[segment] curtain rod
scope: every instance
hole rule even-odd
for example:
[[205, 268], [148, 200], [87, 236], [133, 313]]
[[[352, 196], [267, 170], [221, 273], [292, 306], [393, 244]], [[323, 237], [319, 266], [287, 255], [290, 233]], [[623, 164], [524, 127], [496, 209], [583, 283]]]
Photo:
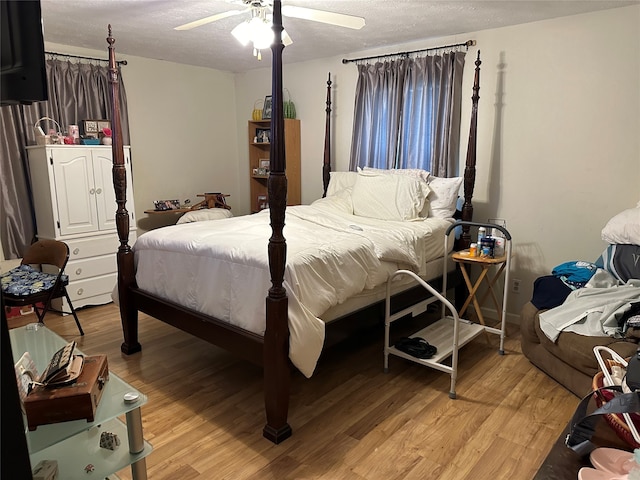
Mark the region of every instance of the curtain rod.
[[398, 56], [407, 56], [411, 54], [430, 51], [447, 49], [452, 48], [464, 46], [468, 48], [468, 47], [477, 45], [475, 40], [469, 40], [463, 43], [462, 43], [430, 48], [401, 52], [389, 54], [385, 54], [367, 57], [363, 57], [354, 59], [342, 59], [342, 63], [344, 64], [366, 60], [377, 59]]
[[[109, 60], [107, 59], [103, 59], [92, 57], [81, 56], [68, 54], [58, 53], [57, 52], [45, 51], [45, 54], [53, 55], [61, 57], [65, 57], [81, 59], [93, 61], [107, 62], [108, 64]], [[125, 60], [121, 60], [116, 62], [119, 65], [127, 65], [127, 61]]]

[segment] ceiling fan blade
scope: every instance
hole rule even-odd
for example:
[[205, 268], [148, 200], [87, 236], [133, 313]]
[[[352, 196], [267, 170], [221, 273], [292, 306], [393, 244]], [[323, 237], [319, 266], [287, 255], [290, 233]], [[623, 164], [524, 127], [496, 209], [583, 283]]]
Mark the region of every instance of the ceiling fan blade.
[[174, 27], [174, 30], [188, 30], [210, 23], [232, 16], [239, 15], [251, 9], [245, 9], [243, 10], [232, 10], [207, 17], [176, 27]]
[[282, 5], [282, 14], [286, 16], [314, 21], [354, 29], [360, 29], [365, 26], [365, 19], [361, 17], [325, 11], [289, 5]]

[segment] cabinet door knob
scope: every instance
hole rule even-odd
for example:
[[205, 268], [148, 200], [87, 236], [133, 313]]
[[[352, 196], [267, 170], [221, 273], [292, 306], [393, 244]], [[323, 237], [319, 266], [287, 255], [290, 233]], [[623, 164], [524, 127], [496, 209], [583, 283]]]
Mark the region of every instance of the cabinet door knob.
[[101, 188], [97, 188], [96, 190], [96, 194], [100, 194], [102, 193], [102, 189]]
[[77, 290], [77, 295], [82, 295], [83, 293], [83, 289], [81, 288]]
[[91, 196], [92, 195], [95, 194], [95, 189], [91, 188], [89, 192]]
[[75, 271], [76, 275], [80, 275], [82, 271], [82, 270], [83, 269], [79, 268]]
[[78, 249], [80, 248], [76, 248], [73, 250], [73, 254], [76, 255], [78, 255], [80, 250]]

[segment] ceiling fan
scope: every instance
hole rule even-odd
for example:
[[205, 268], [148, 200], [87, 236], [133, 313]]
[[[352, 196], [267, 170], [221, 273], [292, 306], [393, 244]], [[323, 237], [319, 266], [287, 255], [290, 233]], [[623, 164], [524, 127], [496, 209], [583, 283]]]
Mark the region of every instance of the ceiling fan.
[[[222, 19], [249, 12], [251, 16], [249, 20], [243, 22], [233, 29], [231, 33], [244, 45], [253, 42], [254, 55], [261, 59], [260, 50], [269, 47], [273, 41], [273, 32], [271, 31], [273, 0], [227, 0], [228, 3], [246, 6], [241, 10], [235, 9], [213, 15], [175, 27], [174, 30], [188, 30], [208, 24]], [[365, 19], [361, 17], [290, 5], [282, 5], [282, 16], [307, 20], [354, 29], [361, 29], [365, 24]], [[282, 37], [284, 45], [290, 45], [292, 41], [287, 32], [283, 30]]]
[[[282, 5], [282, 15], [288, 17], [304, 19], [353, 29], [361, 29], [365, 24], [365, 19], [361, 17], [290, 5]], [[174, 28], [176, 30], [188, 30], [232, 16], [238, 15], [247, 12], [252, 12], [256, 10], [267, 10], [271, 11], [273, 6], [273, 0], [227, 0], [228, 3], [246, 6], [243, 10], [234, 9], [197, 20]]]

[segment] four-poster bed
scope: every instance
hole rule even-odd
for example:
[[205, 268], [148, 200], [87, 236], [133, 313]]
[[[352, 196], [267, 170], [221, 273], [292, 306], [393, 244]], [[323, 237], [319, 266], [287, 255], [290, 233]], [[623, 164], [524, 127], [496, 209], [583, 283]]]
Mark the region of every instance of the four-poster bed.
[[[187, 307], [154, 293], [149, 289], [140, 288], [136, 275], [136, 262], [133, 251], [128, 244], [129, 218], [126, 211], [126, 181], [123, 160], [120, 116], [117, 101], [112, 101], [113, 147], [114, 157], [113, 176], [117, 202], [116, 220], [120, 244], [117, 255], [118, 271], [118, 295], [124, 338], [121, 350], [126, 354], [139, 352], [137, 313], [143, 312], [227, 350], [263, 367], [266, 420], [263, 435], [274, 443], [278, 443], [289, 437], [292, 432], [287, 420], [289, 398], [290, 368], [290, 337], [295, 337], [299, 332], [290, 329], [291, 308], [298, 312], [300, 305], [296, 293], [285, 287], [285, 271], [288, 276], [301, 248], [289, 238], [290, 253], [284, 234], [286, 199], [286, 183], [284, 149], [284, 119], [282, 103], [282, 21], [279, 1], [274, 1], [273, 20], [277, 39], [272, 47], [272, 91], [273, 105], [271, 129], [270, 175], [268, 181], [269, 211], [247, 217], [268, 216], [271, 227], [267, 248], [268, 256], [268, 272], [271, 283], [266, 300], [264, 334], [229, 323], [217, 317]], [[465, 187], [465, 204], [462, 210], [462, 219], [471, 220], [472, 209], [471, 201], [475, 171], [475, 139], [480, 60], [478, 56], [475, 72], [472, 115], [464, 183]], [[344, 312], [328, 326], [337, 331], [345, 324], [349, 329], [357, 317], [382, 322], [384, 304], [384, 300], [358, 307], [356, 311]], [[331, 82], [329, 77], [327, 93], [325, 154], [323, 160], [323, 180], [326, 194], [330, 176], [329, 134], [330, 130], [330, 90]], [[109, 29], [110, 82], [113, 100], [118, 98], [117, 70], [115, 60], [114, 40]], [[415, 295], [424, 295], [424, 289], [410, 288], [399, 293], [394, 300], [400, 309], [409, 302], [415, 303]], [[293, 214], [287, 217], [287, 232], [293, 233], [298, 228]], [[467, 230], [462, 237], [462, 242], [469, 241]], [[200, 226], [192, 226], [190, 232], [196, 232]], [[228, 219], [238, 223], [244, 220]]]

